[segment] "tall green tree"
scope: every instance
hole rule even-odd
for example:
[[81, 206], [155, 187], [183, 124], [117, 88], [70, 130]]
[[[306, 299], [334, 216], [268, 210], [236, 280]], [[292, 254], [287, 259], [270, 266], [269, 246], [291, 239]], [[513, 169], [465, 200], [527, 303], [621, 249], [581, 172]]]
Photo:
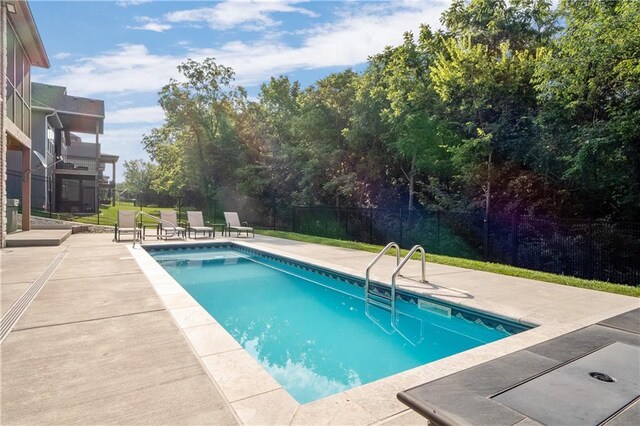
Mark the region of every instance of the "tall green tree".
[[395, 133], [390, 148], [404, 164], [401, 169], [407, 182], [408, 192], [408, 209], [413, 210], [416, 190], [416, 179], [420, 174], [424, 177], [433, 176], [441, 180], [448, 180], [452, 170], [446, 165], [450, 163], [448, 146], [452, 141], [445, 121], [440, 118], [441, 103], [435, 90], [430, 70], [436, 59], [436, 53], [441, 43], [428, 26], [422, 26], [417, 43], [411, 33], [405, 33], [403, 45], [389, 49], [379, 58], [385, 61], [385, 80], [386, 94], [390, 106], [381, 112]]
[[297, 195], [301, 202], [328, 203], [339, 206], [353, 204], [359, 197], [363, 190], [362, 183], [355, 170], [358, 157], [349, 147], [345, 131], [350, 125], [359, 76], [353, 71], [348, 69], [340, 73], [331, 74], [305, 90], [299, 97], [300, 113], [294, 127], [297, 142], [291, 152], [292, 158], [301, 168], [301, 192]]
[[[465, 141], [455, 151], [454, 160], [468, 188], [481, 188], [486, 219], [490, 215], [496, 177], [505, 177], [504, 170], [513, 170], [512, 163], [525, 170], [525, 161], [535, 143], [534, 119], [537, 113], [536, 90], [531, 81], [536, 66], [536, 50], [549, 44], [555, 29], [555, 17], [546, 1], [522, 1], [472, 0], [455, 2], [443, 16], [443, 21], [447, 26], [446, 39], [432, 70], [435, 89], [445, 106], [446, 116]], [[498, 194], [503, 195], [499, 208], [513, 205], [509, 200], [519, 196], [517, 190], [523, 186], [511, 186], [501, 178]], [[469, 195], [480, 204], [480, 199], [470, 190]], [[509, 181], [518, 177], [510, 175]]]
[[573, 191], [585, 207], [585, 214], [595, 217], [608, 216], [636, 220], [640, 220], [640, 2], [633, 0], [623, 0], [615, 2], [595, 1], [563, 1], [560, 8], [566, 26], [561, 37], [557, 38], [552, 46], [543, 50], [536, 71], [535, 79], [543, 111], [537, 121], [545, 144], [539, 156], [545, 159], [545, 165], [559, 176], [563, 185]]
[[123, 164], [124, 174], [124, 181], [120, 188], [128, 194], [128, 197], [137, 197], [138, 195], [150, 192], [152, 188], [152, 182], [154, 175], [155, 165], [140, 159], [138, 159], [125, 161]]
[[[182, 170], [187, 176], [188, 189], [198, 192], [208, 208], [216, 193], [221, 190], [234, 191], [236, 184], [234, 178], [236, 166], [241, 162], [242, 152], [237, 141], [235, 126], [238, 112], [246, 103], [246, 94], [243, 88], [234, 84], [234, 73], [232, 69], [216, 63], [212, 57], [200, 62], [189, 60], [177, 67], [183, 76], [182, 80], [172, 80], [159, 92], [159, 103], [165, 112], [166, 120], [163, 130], [145, 138], [144, 142], [148, 150], [155, 155], [160, 153], [167, 154], [171, 149], [159, 150], [153, 146], [162, 143], [172, 145], [174, 153], [180, 155], [187, 166]], [[160, 170], [171, 170], [172, 155], [154, 156], [154, 160], [166, 162]], [[155, 137], [159, 135], [171, 135], [163, 140]]]
[[261, 85], [257, 102], [250, 102], [239, 117], [237, 128], [238, 137], [246, 155], [246, 163], [239, 166], [238, 172], [243, 188], [248, 194], [259, 198], [272, 207], [290, 202], [291, 194], [299, 191], [299, 183], [301, 179], [293, 162], [289, 160], [289, 154], [294, 144], [293, 127], [299, 113], [298, 97], [300, 93], [300, 86], [297, 81], [291, 82], [287, 76], [281, 76]]

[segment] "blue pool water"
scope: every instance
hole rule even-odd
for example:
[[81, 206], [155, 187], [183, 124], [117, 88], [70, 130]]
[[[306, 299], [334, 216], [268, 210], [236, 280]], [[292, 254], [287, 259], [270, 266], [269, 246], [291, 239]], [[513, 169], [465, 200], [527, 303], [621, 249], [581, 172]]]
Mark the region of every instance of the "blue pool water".
[[152, 256], [300, 403], [305, 403], [410, 369], [429, 362], [506, 337], [524, 329], [521, 325], [453, 307], [434, 300], [421, 301], [417, 307], [415, 297], [404, 293], [397, 301], [398, 316], [397, 331], [392, 328], [390, 312], [370, 305], [367, 317], [362, 285], [355, 278], [310, 267], [266, 254], [231, 246], [203, 248], [151, 250]]

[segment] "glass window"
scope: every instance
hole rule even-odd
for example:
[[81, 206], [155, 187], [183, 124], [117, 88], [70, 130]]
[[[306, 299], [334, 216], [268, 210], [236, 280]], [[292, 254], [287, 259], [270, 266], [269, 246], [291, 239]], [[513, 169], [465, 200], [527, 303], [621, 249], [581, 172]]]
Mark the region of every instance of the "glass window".
[[23, 82], [24, 90], [24, 96], [23, 98], [25, 103], [29, 108], [31, 105], [31, 91], [30, 68], [30, 64], [28, 60], [25, 60], [24, 65], [24, 78]]
[[16, 96], [16, 102], [14, 119], [14, 123], [18, 128], [22, 129], [23, 127], [22, 114], [23, 116], [23, 106], [20, 98]]
[[79, 201], [80, 197], [80, 181], [78, 180], [66, 179], [62, 179], [61, 188], [61, 197], [63, 201]]
[[30, 139], [31, 135], [31, 112], [29, 107], [25, 104], [23, 104], [23, 126], [22, 130]]
[[15, 58], [14, 56], [15, 52], [15, 35], [11, 26], [8, 26], [7, 31], [7, 77], [11, 84], [15, 84], [15, 73], [14, 75], [15, 67]]
[[23, 88], [23, 83], [24, 77], [23, 68], [23, 64], [25, 61], [24, 53], [20, 45], [16, 42], [15, 57], [15, 84], [14, 84], [17, 93], [20, 97], [24, 97]]
[[9, 83], [7, 85], [7, 115], [8, 119], [15, 123], [15, 118], [14, 114], [15, 108], [14, 104], [15, 102], [15, 95], [13, 86]]

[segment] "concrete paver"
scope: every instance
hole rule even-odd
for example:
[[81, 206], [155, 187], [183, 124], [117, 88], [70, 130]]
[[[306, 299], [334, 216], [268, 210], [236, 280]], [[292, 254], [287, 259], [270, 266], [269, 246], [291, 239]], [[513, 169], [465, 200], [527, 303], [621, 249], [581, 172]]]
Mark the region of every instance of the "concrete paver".
[[31, 285], [31, 282], [24, 282], [26, 283], [3, 284], [0, 288], [0, 318], [6, 312]]
[[72, 236], [58, 248], [14, 248], [2, 251], [2, 282], [3, 305], [22, 294], [18, 286], [26, 287], [42, 273], [59, 252], [67, 250], [66, 256], [0, 347], [2, 361], [0, 389], [1, 395], [0, 424], [17, 424], [238, 424], [230, 405], [213, 383], [189, 344], [137, 265], [131, 258], [126, 245], [112, 243], [110, 234], [79, 234]]
[[176, 330], [168, 313], [160, 311], [77, 323], [12, 332], [2, 346], [2, 424], [106, 424], [234, 424], [233, 416], [180, 334]]
[[7, 247], [23, 247], [46, 246], [58, 246], [71, 235], [71, 229], [33, 229], [29, 231], [19, 231], [7, 235], [6, 240]]
[[31, 307], [23, 315], [14, 328], [16, 330], [104, 318], [163, 309], [162, 305], [144, 277], [139, 274], [127, 274], [114, 276], [88, 279], [89, 278], [60, 279], [50, 280], [32, 303]]

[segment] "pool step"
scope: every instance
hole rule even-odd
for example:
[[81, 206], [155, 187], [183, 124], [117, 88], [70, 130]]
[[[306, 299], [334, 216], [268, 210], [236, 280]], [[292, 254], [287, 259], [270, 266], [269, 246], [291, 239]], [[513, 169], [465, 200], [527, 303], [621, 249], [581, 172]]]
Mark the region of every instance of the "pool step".
[[391, 308], [391, 302], [390, 298], [382, 296], [377, 295], [379, 294], [370, 293], [368, 298], [367, 303], [388, 310], [392, 309]]

